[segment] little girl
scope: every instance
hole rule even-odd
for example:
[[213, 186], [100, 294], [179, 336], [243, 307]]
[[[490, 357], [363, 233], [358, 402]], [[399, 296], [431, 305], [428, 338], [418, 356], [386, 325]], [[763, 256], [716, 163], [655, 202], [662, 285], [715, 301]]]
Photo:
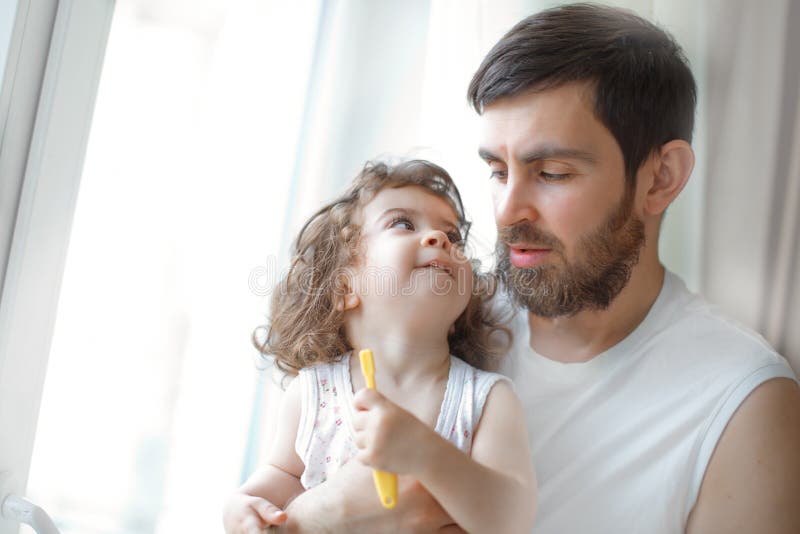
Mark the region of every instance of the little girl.
[[[486, 303], [495, 289], [462, 254], [468, 228], [458, 190], [444, 168], [416, 159], [394, 166], [369, 162], [343, 195], [317, 212], [307, 222], [294, 243], [292, 266], [274, 293], [267, 339], [257, 345], [263, 354], [274, 355], [278, 367], [296, 376], [284, 394], [273, 447], [264, 467], [252, 475], [227, 502], [223, 518], [227, 534], [257, 533], [288, 520], [283, 509], [291, 498], [325, 480], [354, 458], [375, 469], [416, 477], [460, 527], [469, 532], [526, 532], [532, 527], [536, 496], [535, 481], [521, 405], [507, 379], [486, 369], [492, 368], [502, 350], [494, 334], [511, 334], [491, 317]], [[376, 390], [366, 389], [357, 354], [364, 347], [374, 351]]]

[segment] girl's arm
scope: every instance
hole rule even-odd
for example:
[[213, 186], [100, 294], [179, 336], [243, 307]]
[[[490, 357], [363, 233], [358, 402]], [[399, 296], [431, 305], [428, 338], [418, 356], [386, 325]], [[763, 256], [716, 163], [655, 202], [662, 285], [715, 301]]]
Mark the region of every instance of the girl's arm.
[[488, 395], [482, 416], [474, 435], [471, 458], [416, 418], [375, 391], [366, 389], [357, 393], [355, 405], [360, 412], [355, 423], [360, 460], [373, 468], [415, 476], [437, 500], [458, 525], [468, 532], [503, 532], [516, 533], [530, 531], [534, 521], [536, 498], [536, 482], [529, 449], [523, 410], [519, 400], [508, 383], [501, 381], [496, 383]]
[[237, 534], [262, 533], [267, 526], [280, 524], [286, 521], [287, 517], [283, 509], [291, 499], [304, 491], [299, 479], [305, 467], [294, 448], [299, 422], [301, 405], [300, 390], [300, 380], [294, 379], [282, 397], [279, 411], [275, 438], [265, 465], [251, 475], [248, 479], [227, 501], [223, 513], [223, 522], [227, 534]]

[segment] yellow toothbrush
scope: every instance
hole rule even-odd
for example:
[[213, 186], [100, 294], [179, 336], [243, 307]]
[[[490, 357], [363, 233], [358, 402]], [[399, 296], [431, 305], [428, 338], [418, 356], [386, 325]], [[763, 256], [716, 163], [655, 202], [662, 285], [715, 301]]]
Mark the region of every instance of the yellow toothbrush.
[[[390, 509], [395, 507], [397, 502], [398, 487], [397, 474], [378, 470], [373, 470], [373, 477], [378, 494], [381, 502], [384, 507]], [[375, 368], [372, 350], [366, 349], [360, 351], [359, 355], [362, 372], [368, 388], [375, 389], [375, 378], [374, 380]]]

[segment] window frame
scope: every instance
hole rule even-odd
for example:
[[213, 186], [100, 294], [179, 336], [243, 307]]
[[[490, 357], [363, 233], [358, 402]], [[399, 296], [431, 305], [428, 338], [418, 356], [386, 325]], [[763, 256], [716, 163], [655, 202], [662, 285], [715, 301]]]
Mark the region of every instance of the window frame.
[[[3, 283], [0, 295], [0, 464], [0, 501], [9, 493], [25, 494], [64, 267], [83, 163], [103, 61], [115, 4], [114, 0], [19, 0], [0, 95], [0, 191], [3, 197], [0, 227], [3, 231], [0, 254], [0, 277]], [[0, 534], [17, 533], [19, 526], [8, 521], [0, 521]]]

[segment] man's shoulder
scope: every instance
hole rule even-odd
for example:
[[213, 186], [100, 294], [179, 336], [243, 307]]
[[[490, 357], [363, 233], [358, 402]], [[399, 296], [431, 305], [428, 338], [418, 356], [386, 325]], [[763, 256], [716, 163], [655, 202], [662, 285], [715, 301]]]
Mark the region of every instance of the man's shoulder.
[[752, 389], [765, 380], [778, 377], [797, 379], [788, 362], [759, 334], [696, 294], [689, 292], [678, 278], [673, 275], [673, 287], [660, 312], [661, 316], [651, 325], [651, 329], [643, 335], [632, 357], [639, 370], [658, 378], [662, 383], [693, 384], [706, 389], [708, 395], [729, 395], [732, 391]]
[[[667, 272], [662, 293], [637, 329], [610, 351], [615, 359], [625, 360], [632, 365], [654, 366], [666, 369], [684, 368], [688, 373], [730, 373], [738, 375], [763, 366], [776, 365], [788, 367], [786, 360], [758, 333], [729, 315], [700, 295], [690, 291], [677, 275]], [[500, 298], [495, 305], [506, 314], [507, 320], [506, 324], [513, 333], [514, 341], [509, 357], [513, 359], [526, 351], [529, 330], [526, 311], [517, 309], [506, 299]]]
[[694, 361], [698, 359], [717, 359], [730, 365], [739, 362], [751, 362], [776, 363], [783, 360], [766, 339], [754, 330], [740, 322], [700, 295], [689, 292], [680, 280], [674, 275], [672, 293], [664, 306], [663, 315], [655, 326], [647, 341], [653, 346], [665, 345]]
[[[759, 334], [730, 316], [698, 294], [690, 292], [679, 277], [668, 272], [663, 292], [639, 326], [629, 337], [638, 338], [642, 341], [657, 340], [662, 343], [669, 340], [673, 340], [688, 348], [708, 342], [729, 344], [746, 352], [756, 352], [775, 353], [770, 344]], [[500, 294], [495, 297], [493, 304], [493, 311], [512, 332], [515, 338], [527, 338], [529, 331], [526, 310], [516, 307], [505, 294]]]

